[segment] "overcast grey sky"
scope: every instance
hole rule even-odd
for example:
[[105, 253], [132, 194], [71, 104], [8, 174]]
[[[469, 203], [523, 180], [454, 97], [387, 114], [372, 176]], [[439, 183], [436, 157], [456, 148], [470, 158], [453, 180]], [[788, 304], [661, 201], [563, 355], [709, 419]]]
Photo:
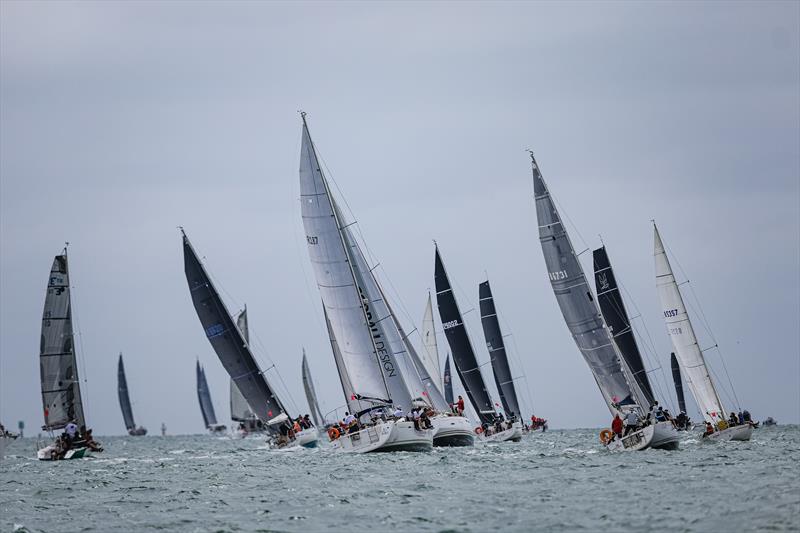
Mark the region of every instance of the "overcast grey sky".
[[[488, 272], [506, 332], [513, 333], [538, 413], [559, 428], [608, 424], [608, 410], [565, 326], [548, 281], [538, 238], [527, 147], [535, 150], [545, 178], [568, 218], [575, 247], [596, 247], [602, 234], [618, 276], [642, 313], [636, 327], [648, 330], [660, 364], [667, 365], [670, 348], [655, 288], [651, 218], [687, 273], [719, 342], [739, 398], [759, 419], [771, 415], [783, 423], [800, 421], [800, 5], [796, 2], [342, 3], [0, 2], [0, 8], [0, 420], [8, 426], [23, 418], [32, 432], [42, 424], [38, 352], [44, 290], [52, 259], [69, 240], [73, 293], [88, 381], [88, 417], [99, 435], [125, 432], [116, 396], [116, 355], [123, 350], [136, 419], [155, 433], [163, 420], [171, 432], [202, 431], [193, 371], [196, 356], [205, 366], [219, 418], [228, 421], [227, 377], [201, 330], [185, 282], [178, 225], [183, 225], [234, 310], [245, 301], [263, 367], [276, 363], [296, 402], [306, 410], [300, 379], [300, 348], [306, 348], [324, 411], [343, 404], [304, 240], [298, 202], [299, 108], [308, 111], [312, 137], [358, 220], [362, 234], [417, 325], [421, 321], [427, 289], [433, 285], [433, 238], [438, 241], [464, 310], [477, 305], [477, 285]], [[484, 345], [477, 313], [467, 313], [475, 347]], [[711, 365], [724, 376], [719, 356], [708, 351]]]

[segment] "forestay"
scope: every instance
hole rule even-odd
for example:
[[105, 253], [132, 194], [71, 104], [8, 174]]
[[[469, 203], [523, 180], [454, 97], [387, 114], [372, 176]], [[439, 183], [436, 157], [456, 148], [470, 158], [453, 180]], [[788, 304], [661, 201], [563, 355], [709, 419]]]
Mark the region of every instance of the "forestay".
[[197, 390], [199, 403], [204, 422], [206, 428], [217, 425], [217, 421], [207, 382], [204, 371], [198, 360], [196, 366]]
[[456, 368], [467, 395], [482, 423], [492, 423], [496, 416], [493, 404], [484, 381], [469, 337], [437, 246], [435, 252], [435, 285], [438, 308], [442, 325], [452, 353]]
[[396, 404], [410, 406], [410, 396], [395, 357], [399, 339], [389, 339], [383, 321], [388, 318], [388, 312], [381, 312], [375, 307], [380, 297], [376, 288], [372, 286], [373, 278], [362, 257], [355, 241], [343, 225], [343, 220], [323, 174], [303, 115], [302, 143], [299, 173], [300, 177], [301, 209], [310, 258], [332, 335], [331, 339], [336, 341], [343, 366], [353, 393], [347, 400], [351, 410], [354, 402], [363, 409], [375, 402], [390, 401]]
[[612, 413], [621, 405], [633, 405], [637, 403], [625, 375], [617, 349], [605, 325], [583, 270], [534, 158], [531, 153], [535, 199], [540, 240], [552, 288], [570, 333], [593, 374], [606, 403]]
[[489, 281], [488, 280], [479, 284], [479, 303], [482, 326], [487, 347], [490, 357], [494, 378], [503, 408], [507, 416], [515, 415], [519, 417], [521, 413], [512, 375], [498, 319]]
[[118, 362], [118, 396], [126, 428], [128, 431], [136, 429], [128, 390], [126, 377], [125, 373], [122, 353], [120, 351]]
[[49, 276], [43, 312], [40, 345], [40, 376], [44, 418], [45, 422], [43, 430], [59, 430], [72, 420], [80, 427], [85, 425], [84, 413], [82, 404], [71, 317], [71, 305], [67, 254], [66, 247], [62, 255], [55, 256]]
[[647, 402], [645, 408], [653, 405], [655, 399], [642, 357], [637, 345], [626, 309], [616, 281], [614, 272], [604, 246], [593, 251], [595, 286], [598, 302], [605, 322], [616, 344]]
[[717, 393], [698, 343], [681, 294], [668, 259], [657, 227], [654, 224], [654, 249], [656, 282], [668, 333], [672, 342], [679, 363], [683, 370], [689, 387], [705, 419], [714, 423], [720, 418], [725, 417], [721, 401]]

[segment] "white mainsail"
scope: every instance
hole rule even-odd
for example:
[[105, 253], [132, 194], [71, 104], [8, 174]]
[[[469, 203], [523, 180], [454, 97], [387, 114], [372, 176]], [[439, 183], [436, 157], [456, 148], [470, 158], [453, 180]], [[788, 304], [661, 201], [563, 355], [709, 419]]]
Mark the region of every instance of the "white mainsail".
[[437, 377], [437, 383], [443, 386], [442, 380], [443, 373], [440, 365], [437, 340], [435, 330], [435, 325], [432, 306], [432, 299], [429, 291], [425, 312], [422, 323], [422, 328], [421, 332], [423, 345], [423, 349], [420, 354], [423, 363], [429, 375]]
[[[373, 400], [390, 400], [397, 405], [410, 406], [410, 395], [397, 362], [395, 348], [403, 343], [387, 335], [388, 314], [378, 302], [380, 296], [372, 285], [374, 280], [348, 228], [343, 225], [341, 216], [322, 172], [303, 115], [303, 128], [300, 167], [301, 209], [310, 257], [326, 314], [355, 397]], [[362, 408], [370, 407], [368, 402]]]
[[691, 323], [681, 294], [677, 284], [657, 227], [654, 224], [654, 248], [656, 283], [669, 336], [689, 387], [705, 419], [713, 423], [726, 416], [722, 404], [711, 377]]

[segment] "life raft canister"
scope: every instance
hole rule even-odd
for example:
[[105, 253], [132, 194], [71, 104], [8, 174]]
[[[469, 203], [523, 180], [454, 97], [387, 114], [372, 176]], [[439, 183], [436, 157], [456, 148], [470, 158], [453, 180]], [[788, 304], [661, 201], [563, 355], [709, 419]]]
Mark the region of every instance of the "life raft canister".
[[331, 441], [333, 441], [339, 438], [340, 434], [339, 430], [335, 427], [332, 427], [328, 430], [328, 434]]
[[483, 431], [482, 427], [476, 427], [474, 431], [475, 431], [476, 434], [480, 434], [484, 432]]
[[610, 429], [605, 429], [600, 432], [600, 437], [599, 435], [600, 440], [603, 445], [607, 445], [612, 439], [614, 434], [613, 433]]

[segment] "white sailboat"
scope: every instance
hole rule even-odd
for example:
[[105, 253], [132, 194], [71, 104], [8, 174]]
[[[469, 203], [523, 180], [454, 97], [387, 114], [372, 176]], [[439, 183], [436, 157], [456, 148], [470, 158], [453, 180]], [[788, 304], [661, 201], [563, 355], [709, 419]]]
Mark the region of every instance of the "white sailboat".
[[748, 423], [732, 426], [728, 423], [722, 401], [717, 391], [697, 339], [657, 227], [654, 223], [654, 250], [656, 283], [659, 296], [662, 304], [667, 330], [674, 348], [676, 356], [691, 392], [706, 421], [711, 425], [713, 432], [703, 436], [716, 440], [751, 440], [752, 426]]
[[345, 223], [322, 170], [307, 127], [305, 113], [302, 113], [302, 142], [299, 174], [300, 178], [301, 210], [309, 253], [327, 321], [331, 343], [349, 410], [348, 427], [342, 434], [338, 429], [331, 431], [333, 450], [358, 453], [395, 450], [426, 451], [432, 448], [432, 431], [415, 429], [415, 424], [404, 417], [391, 417], [395, 409], [408, 410], [412, 409], [412, 397], [404, 378], [403, 370], [408, 368], [406, 348], [393, 320], [387, 320], [391, 315], [377, 281], [367, 263], [349, 225]]

